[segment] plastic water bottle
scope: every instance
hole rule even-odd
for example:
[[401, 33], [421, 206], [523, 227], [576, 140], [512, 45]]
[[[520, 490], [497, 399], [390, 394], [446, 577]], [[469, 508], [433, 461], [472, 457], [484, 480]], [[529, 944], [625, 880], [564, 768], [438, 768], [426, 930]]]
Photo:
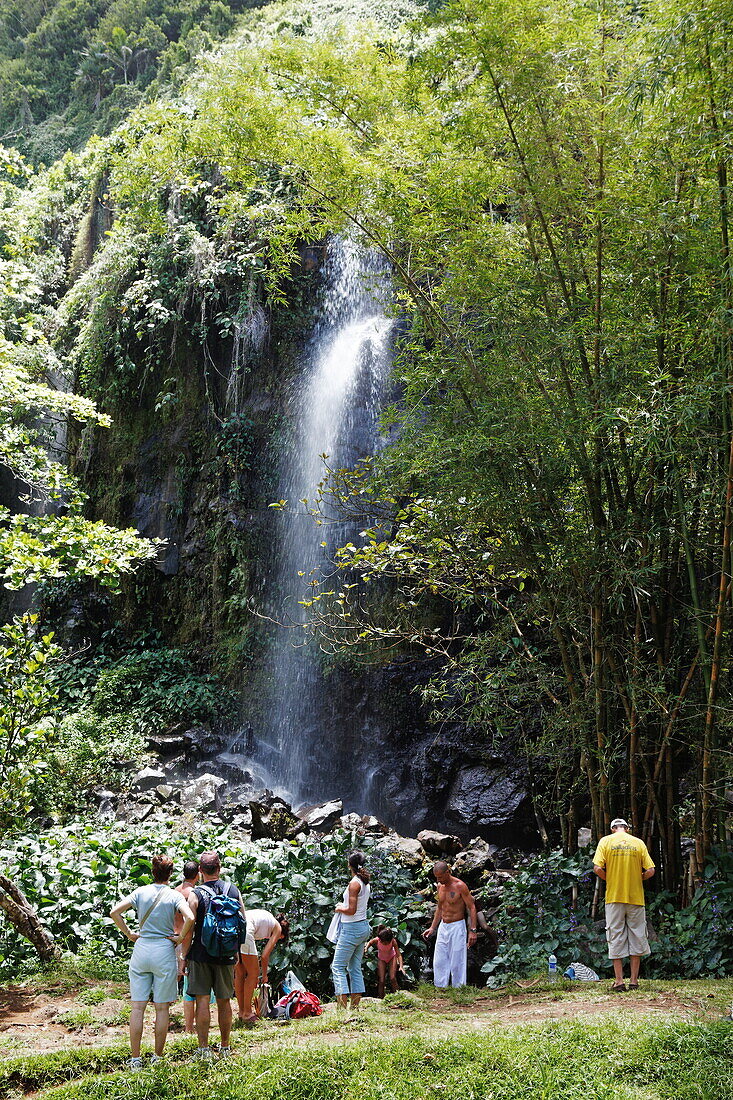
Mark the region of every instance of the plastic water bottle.
[[548, 959], [548, 980], [552, 983], [556, 982], [557, 978], [557, 960], [554, 954], [551, 954]]
[[576, 977], [574, 965], [570, 964], [564, 973], [564, 977], [574, 981]]

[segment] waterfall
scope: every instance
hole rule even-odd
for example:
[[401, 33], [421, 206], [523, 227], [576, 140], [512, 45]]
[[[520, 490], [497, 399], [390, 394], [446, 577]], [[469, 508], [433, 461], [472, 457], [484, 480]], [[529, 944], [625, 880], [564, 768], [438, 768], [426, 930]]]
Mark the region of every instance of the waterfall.
[[317, 647], [299, 626], [306, 620], [300, 601], [307, 597], [309, 580], [326, 580], [334, 573], [333, 554], [338, 545], [358, 540], [358, 525], [332, 513], [318, 526], [303, 501], [313, 502], [325, 474], [324, 453], [330, 469], [349, 469], [375, 453], [380, 444], [378, 424], [380, 405], [390, 368], [392, 320], [387, 316], [388, 271], [377, 255], [365, 252], [346, 239], [332, 241], [324, 261], [321, 317], [306, 351], [304, 367], [290, 395], [293, 427], [291, 444], [281, 460], [278, 494], [289, 506], [279, 514], [271, 600], [274, 619], [291, 625], [277, 627], [270, 657], [270, 700], [260, 738], [260, 753], [277, 788], [297, 803], [338, 795], [339, 776], [330, 773], [329, 764], [339, 731], [328, 728], [323, 703], [327, 688]]

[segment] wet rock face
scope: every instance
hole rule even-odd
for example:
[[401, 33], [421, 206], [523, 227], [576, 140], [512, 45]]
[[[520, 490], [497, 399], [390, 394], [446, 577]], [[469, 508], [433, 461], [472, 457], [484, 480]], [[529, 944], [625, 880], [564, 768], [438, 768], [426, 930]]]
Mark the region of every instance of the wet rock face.
[[518, 768], [511, 747], [507, 747], [505, 760], [497, 750], [487, 757], [486, 736], [457, 725], [432, 726], [419, 697], [419, 687], [438, 669], [432, 661], [402, 661], [354, 675], [337, 672], [330, 677], [326, 719], [328, 728], [338, 731], [338, 738], [325, 738], [320, 766], [322, 796], [340, 797], [350, 810], [374, 814], [404, 834], [414, 836], [424, 829], [455, 838], [445, 850], [434, 846], [429, 854], [435, 858], [454, 855], [461, 843], [477, 834], [495, 845], [537, 848], [539, 844], [526, 778]]
[[[245, 633], [252, 630], [252, 653], [269, 653], [270, 630], [239, 610], [229, 627], [226, 605], [243, 608], [254, 593], [263, 592], [271, 569], [275, 515], [267, 507], [276, 497], [273, 476], [281, 457], [282, 440], [292, 429], [292, 390], [313, 325], [318, 266], [307, 255], [302, 262], [315, 278], [299, 312], [289, 307], [272, 318], [272, 338], [256, 354], [256, 368], [231, 375], [235, 359], [231, 341], [212, 339], [208, 350], [216, 369], [202, 361], [200, 345], [179, 342], [165, 371], [176, 382], [180, 412], [163, 425], [154, 408], [160, 379], [152, 379], [140, 401], [117, 411], [113, 428], [95, 435], [89, 452], [78, 437], [74, 469], [90, 493], [95, 515], [123, 527], [132, 524], [142, 533], [167, 540], [148, 578], [142, 605], [128, 595], [127, 619], [132, 622], [154, 611], [166, 634], [166, 644], [200, 650], [203, 666], [210, 656], [225, 653], [227, 665]], [[478, 834], [495, 844], [536, 847], [538, 840], [525, 785], [508, 748], [505, 761], [486, 762], [487, 736], [455, 725], [432, 725], [418, 690], [438, 668], [435, 661], [404, 658], [359, 672], [336, 667], [324, 680], [317, 714], [312, 715], [320, 733], [313, 739], [312, 788], [302, 797], [313, 803], [343, 800], [343, 812], [372, 815], [410, 837], [427, 828], [465, 839]], [[195, 764], [242, 787], [234, 800], [248, 817], [254, 788], [280, 785], [275, 760], [266, 779], [247, 771], [252, 750], [244, 742], [224, 758], [222, 739], [207, 730], [167, 731], [151, 746], [166, 774], [151, 778], [151, 788], [179, 784]], [[263, 685], [270, 674], [266, 658], [246, 657], [231, 672], [231, 684], [242, 685], [241, 714], [259, 738], [266, 724], [262, 711]], [[250, 461], [234, 471], [222, 466], [220, 425], [236, 414], [249, 422]], [[67, 615], [57, 614], [70, 636], [97, 639], [112, 623], [105, 607], [70, 607]], [[271, 830], [270, 810], [252, 810], [252, 829]], [[328, 817], [312, 828], [327, 831], [335, 822]]]
[[446, 805], [446, 814], [464, 827], [475, 825], [487, 828], [505, 827], [518, 818], [527, 817], [531, 812], [528, 796], [522, 777], [507, 772], [505, 768], [498, 764], [492, 767], [477, 765], [460, 768], [451, 784]]

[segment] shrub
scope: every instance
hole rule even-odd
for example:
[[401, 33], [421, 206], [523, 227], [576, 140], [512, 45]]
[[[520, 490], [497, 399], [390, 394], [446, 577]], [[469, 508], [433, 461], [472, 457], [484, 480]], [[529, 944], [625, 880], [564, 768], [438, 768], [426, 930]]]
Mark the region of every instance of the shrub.
[[[271, 977], [276, 984], [291, 966], [316, 993], [330, 992], [330, 960], [334, 949], [324, 937], [335, 903], [340, 901], [348, 878], [346, 859], [355, 839], [345, 831], [325, 839], [309, 838], [304, 843], [232, 841], [225, 830], [214, 830], [205, 823], [188, 829], [172, 820], [169, 825], [135, 826], [117, 822], [107, 826], [84, 825], [58, 826], [39, 836], [25, 835], [15, 838], [12, 848], [0, 849], [0, 862], [25, 892], [64, 948], [78, 955], [64, 962], [92, 980], [124, 980], [130, 948], [106, 915], [115, 900], [151, 878], [150, 857], [155, 850], [171, 851], [179, 869], [185, 859], [210, 847], [220, 851], [225, 875], [241, 887], [247, 906], [287, 911], [291, 918], [291, 936], [286, 948], [278, 947], [271, 958]], [[396, 928], [407, 967], [418, 971], [423, 948], [420, 933], [425, 921], [425, 902], [416, 892], [411, 873], [389, 853], [374, 850], [371, 838], [359, 838], [374, 873], [369, 915], [372, 924], [385, 923]], [[0, 923], [0, 976], [14, 976], [35, 964], [31, 946], [18, 938], [14, 930]], [[364, 964], [370, 980], [375, 973], [376, 963], [373, 957]]]
[[[549, 954], [556, 954], [560, 973], [575, 959], [585, 963], [601, 973], [609, 968], [604, 930], [595, 927], [591, 912], [595, 881], [588, 849], [569, 857], [558, 851], [532, 859], [516, 876], [506, 889], [495, 919], [500, 936], [499, 954], [482, 968], [491, 987], [501, 985], [510, 977], [546, 972]], [[669, 894], [647, 896], [647, 911], [659, 937], [652, 945], [652, 955], [644, 964], [644, 974], [650, 977], [714, 977], [733, 973], [733, 855], [715, 851], [706, 869], [704, 880], [687, 909], [679, 910]], [[599, 906], [595, 921], [603, 921], [603, 904]], [[573, 885], [577, 888], [576, 906], [572, 907]]]

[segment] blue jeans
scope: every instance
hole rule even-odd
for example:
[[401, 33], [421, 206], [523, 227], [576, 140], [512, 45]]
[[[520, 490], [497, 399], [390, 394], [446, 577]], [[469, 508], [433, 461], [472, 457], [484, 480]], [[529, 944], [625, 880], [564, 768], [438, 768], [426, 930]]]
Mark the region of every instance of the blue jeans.
[[364, 950], [371, 931], [367, 920], [342, 923], [331, 967], [336, 995], [362, 994], [366, 991], [361, 967]]

